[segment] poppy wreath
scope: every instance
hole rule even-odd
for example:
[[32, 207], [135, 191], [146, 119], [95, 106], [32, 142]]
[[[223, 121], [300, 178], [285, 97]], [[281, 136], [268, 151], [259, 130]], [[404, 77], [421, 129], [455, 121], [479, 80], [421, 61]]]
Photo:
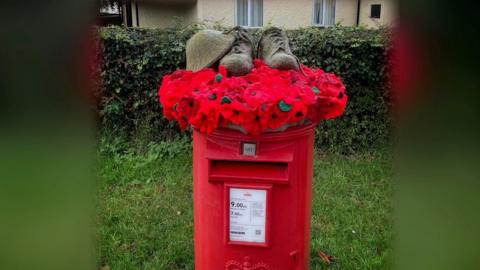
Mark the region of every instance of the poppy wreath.
[[165, 117], [170, 120], [176, 120], [183, 130], [189, 125], [201, 132], [211, 133], [220, 127], [229, 127], [239, 129], [251, 135], [258, 135], [264, 132], [279, 130], [287, 127], [309, 123], [318, 123], [323, 120], [336, 118], [343, 114], [348, 99], [342, 82], [335, 74], [327, 73], [320, 69], [310, 68], [302, 65], [302, 71], [289, 70], [285, 71], [271, 68], [260, 60], [255, 60], [252, 72], [244, 76], [236, 77], [227, 77], [227, 70], [221, 65], [217, 73], [214, 69], [207, 68], [196, 72], [183, 70], [179, 70], [164, 77], [158, 92]]

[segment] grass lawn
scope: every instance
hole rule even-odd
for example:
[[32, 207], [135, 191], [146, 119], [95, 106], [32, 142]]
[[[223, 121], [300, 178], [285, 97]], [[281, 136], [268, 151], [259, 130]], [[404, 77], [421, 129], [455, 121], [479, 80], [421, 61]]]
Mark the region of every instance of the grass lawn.
[[[98, 242], [98, 259], [99, 267], [108, 265], [110, 269], [193, 269], [193, 230], [191, 152], [190, 145], [184, 141], [169, 143], [150, 144], [142, 150], [133, 151], [114, 144], [103, 145], [99, 153], [98, 166], [100, 181], [98, 192], [97, 220]], [[391, 250], [392, 229], [391, 206], [392, 189], [390, 163], [387, 155], [376, 153], [351, 157], [318, 155], [315, 159], [314, 194], [313, 203], [311, 269], [388, 269]], [[319, 251], [334, 257], [333, 262], [328, 263], [320, 258]]]

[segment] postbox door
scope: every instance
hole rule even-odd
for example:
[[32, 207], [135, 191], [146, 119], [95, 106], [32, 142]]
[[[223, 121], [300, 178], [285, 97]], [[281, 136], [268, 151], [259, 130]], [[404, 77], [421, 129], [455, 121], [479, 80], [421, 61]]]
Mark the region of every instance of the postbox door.
[[275, 149], [281, 153], [274, 158], [263, 156], [261, 147], [255, 157], [239, 155], [239, 152], [230, 152], [231, 156], [224, 152], [222, 156], [214, 155], [209, 160], [209, 180], [213, 185], [220, 184], [223, 188], [223, 210], [224, 214], [223, 233], [223, 243], [225, 248], [224, 259], [233, 266], [239, 263], [268, 267], [258, 269], [274, 269], [285, 270], [296, 269], [298, 261], [303, 236], [300, 232], [298, 216], [300, 192], [294, 174], [295, 170], [292, 166], [295, 150], [295, 144], [283, 144]]

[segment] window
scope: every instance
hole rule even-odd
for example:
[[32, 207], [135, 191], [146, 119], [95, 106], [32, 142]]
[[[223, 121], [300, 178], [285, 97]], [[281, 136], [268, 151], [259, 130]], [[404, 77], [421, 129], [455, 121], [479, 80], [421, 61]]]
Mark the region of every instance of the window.
[[103, 6], [100, 9], [96, 19], [96, 24], [100, 26], [117, 25], [122, 25], [122, 23], [126, 23], [123, 18], [122, 11], [122, 6], [119, 6], [118, 3], [114, 2], [110, 4], [106, 2], [105, 2]]
[[327, 26], [334, 25], [335, 23], [335, 0], [314, 0], [314, 24], [320, 26]]
[[263, 0], [237, 0], [236, 9], [236, 24], [241, 26], [256, 27], [263, 27]]
[[371, 16], [369, 17], [373, 18], [380, 19], [381, 15], [381, 5], [379, 4], [373, 4], [375, 5], [371, 5]]

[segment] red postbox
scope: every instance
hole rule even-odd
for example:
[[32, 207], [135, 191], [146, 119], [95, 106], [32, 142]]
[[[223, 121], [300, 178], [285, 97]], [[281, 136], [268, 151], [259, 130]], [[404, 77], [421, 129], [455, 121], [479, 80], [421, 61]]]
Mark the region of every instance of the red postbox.
[[195, 270], [300, 270], [309, 269], [309, 256], [314, 133], [314, 125], [291, 128], [283, 132], [267, 133], [254, 137], [231, 130], [222, 129], [208, 135], [194, 130], [194, 182]]

